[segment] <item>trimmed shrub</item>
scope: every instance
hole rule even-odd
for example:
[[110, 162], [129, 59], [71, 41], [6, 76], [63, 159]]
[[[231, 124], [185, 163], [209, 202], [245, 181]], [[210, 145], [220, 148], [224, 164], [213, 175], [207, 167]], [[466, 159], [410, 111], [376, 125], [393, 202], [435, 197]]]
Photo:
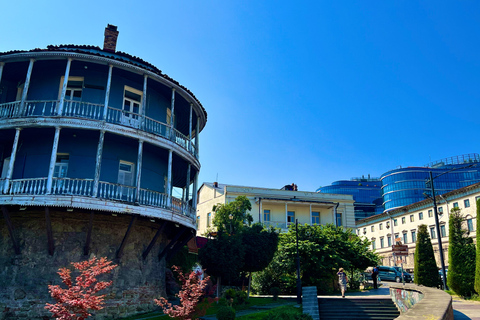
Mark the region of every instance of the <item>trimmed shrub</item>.
[[269, 293], [270, 291], [270, 293], [273, 297], [273, 301], [277, 301], [278, 297], [281, 292], [280, 288], [276, 287], [271, 287]]
[[480, 295], [480, 199], [478, 199], [476, 203], [476, 245], [476, 264], [475, 279], [475, 283], [474, 288], [478, 295], [479, 293]]
[[247, 293], [243, 291], [230, 288], [225, 291], [223, 296], [226, 300], [227, 305], [232, 307], [246, 304], [247, 300]]
[[447, 275], [448, 287], [461, 297], [470, 297], [474, 292], [475, 270], [475, 246], [472, 238], [468, 237], [468, 231], [462, 228], [462, 226], [464, 219], [461, 214], [459, 208], [452, 208], [449, 220], [449, 246], [448, 250], [449, 258], [449, 269]]
[[301, 309], [285, 308], [278, 308], [280, 309], [276, 309], [272, 310], [266, 314], [263, 318], [263, 320], [313, 320], [311, 316], [306, 314], [302, 313]]
[[217, 312], [216, 317], [219, 320], [234, 320], [236, 315], [235, 310], [231, 307], [226, 306], [224, 307], [220, 307]]
[[441, 284], [441, 279], [439, 275], [433, 249], [426, 225], [423, 224], [418, 226], [418, 234], [416, 243], [415, 254], [414, 281], [415, 284], [422, 285], [430, 287], [439, 287]]

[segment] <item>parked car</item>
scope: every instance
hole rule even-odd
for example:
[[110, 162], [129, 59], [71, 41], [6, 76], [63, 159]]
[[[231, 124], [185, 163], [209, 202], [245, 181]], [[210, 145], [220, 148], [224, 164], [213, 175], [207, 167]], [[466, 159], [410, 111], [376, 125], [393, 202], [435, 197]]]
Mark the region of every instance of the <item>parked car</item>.
[[[440, 270], [438, 271], [441, 279], [443, 283], [443, 273], [442, 269], [438, 269]], [[448, 268], [447, 267], [445, 271], [446, 271], [447, 278], [448, 276]]]
[[[380, 277], [382, 281], [391, 281], [402, 282], [402, 268], [398, 267], [383, 266], [379, 266], [379, 277]], [[413, 280], [411, 274], [410, 274], [405, 271], [403, 271], [403, 275], [405, 283], [406, 282], [412, 282]]]

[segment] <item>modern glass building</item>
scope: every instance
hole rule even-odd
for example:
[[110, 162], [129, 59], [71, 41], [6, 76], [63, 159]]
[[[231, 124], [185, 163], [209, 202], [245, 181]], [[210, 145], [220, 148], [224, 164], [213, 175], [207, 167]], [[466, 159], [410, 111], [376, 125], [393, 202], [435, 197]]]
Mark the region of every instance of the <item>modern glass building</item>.
[[427, 180], [431, 171], [433, 176], [435, 192], [438, 195], [464, 187], [475, 183], [480, 182], [480, 155], [475, 153], [452, 157], [433, 162], [422, 167], [414, 167], [398, 168], [387, 172], [380, 176], [382, 188], [383, 204], [385, 212], [386, 211], [414, 203], [425, 199], [426, 195], [431, 195], [430, 186], [427, 186]]
[[366, 179], [363, 175], [361, 178], [353, 178], [350, 180], [342, 180], [333, 182], [332, 185], [321, 187], [317, 189], [317, 192], [321, 193], [344, 194], [353, 195], [355, 215], [355, 220], [359, 220], [379, 213], [383, 212], [381, 188], [381, 182], [379, 178], [370, 178], [370, 174]]

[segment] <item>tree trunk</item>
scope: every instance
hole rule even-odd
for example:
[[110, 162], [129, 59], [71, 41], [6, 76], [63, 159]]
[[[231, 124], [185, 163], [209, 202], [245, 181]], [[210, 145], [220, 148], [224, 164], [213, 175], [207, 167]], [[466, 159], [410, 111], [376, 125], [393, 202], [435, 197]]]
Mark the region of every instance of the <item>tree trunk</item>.
[[250, 271], [249, 275], [248, 288], [247, 299], [248, 301], [250, 296], [251, 282], [251, 273]]
[[[221, 290], [220, 291], [221, 283], [221, 277], [219, 277], [221, 276], [217, 277], [217, 296], [218, 300], [220, 298], [220, 294]], [[217, 299], [217, 303], [218, 305], [218, 301]]]

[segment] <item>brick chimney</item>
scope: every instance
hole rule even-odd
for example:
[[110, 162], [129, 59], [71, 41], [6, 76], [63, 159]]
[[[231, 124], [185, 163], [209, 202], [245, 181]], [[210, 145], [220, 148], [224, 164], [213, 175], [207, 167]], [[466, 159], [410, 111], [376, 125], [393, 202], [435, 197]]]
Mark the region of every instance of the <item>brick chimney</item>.
[[119, 32], [117, 30], [117, 26], [111, 25], [109, 23], [105, 29], [104, 37], [105, 35], [104, 41], [104, 45], [103, 50], [111, 52], [115, 52], [116, 48], [117, 40]]

